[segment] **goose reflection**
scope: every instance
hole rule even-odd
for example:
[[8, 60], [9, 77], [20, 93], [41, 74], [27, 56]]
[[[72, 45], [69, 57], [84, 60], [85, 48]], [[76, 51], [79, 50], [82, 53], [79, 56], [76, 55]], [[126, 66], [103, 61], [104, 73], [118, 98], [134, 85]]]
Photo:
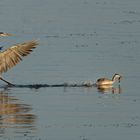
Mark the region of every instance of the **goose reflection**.
[[121, 89], [120, 85], [119, 85], [116, 87], [115, 87], [112, 85], [102, 85], [97, 87], [98, 91], [98, 92], [103, 93], [107, 93], [120, 94], [122, 90]]
[[15, 97], [10, 95], [4, 91], [1, 91], [0, 94], [0, 135], [6, 135], [9, 131], [10, 128], [10, 132], [13, 131], [13, 133], [17, 134], [21, 133], [24, 134], [28, 132], [29, 133], [34, 133], [32, 132], [36, 129], [35, 127], [36, 117], [37, 116], [31, 113], [32, 108], [31, 106], [26, 104], [22, 104], [20, 100]]

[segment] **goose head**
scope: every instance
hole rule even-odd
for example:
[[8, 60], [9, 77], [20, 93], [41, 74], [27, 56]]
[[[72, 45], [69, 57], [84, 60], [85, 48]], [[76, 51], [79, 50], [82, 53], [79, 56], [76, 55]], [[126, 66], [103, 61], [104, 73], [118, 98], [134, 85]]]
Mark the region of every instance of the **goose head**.
[[120, 84], [120, 78], [121, 80], [122, 76], [118, 74], [114, 74], [113, 79], [112, 77], [112, 81], [116, 82], [117, 80]]

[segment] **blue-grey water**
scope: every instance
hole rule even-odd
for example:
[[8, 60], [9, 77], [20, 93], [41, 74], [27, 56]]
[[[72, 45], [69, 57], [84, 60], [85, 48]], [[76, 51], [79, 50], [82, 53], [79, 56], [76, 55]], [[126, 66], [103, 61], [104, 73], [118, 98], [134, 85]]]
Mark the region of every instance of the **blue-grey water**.
[[[117, 140], [119, 139], [136, 140], [140, 139], [140, 90], [140, 25], [140, 0], [49, 0], [0, 0], [0, 31], [11, 33], [13, 36], [0, 38], [0, 46], [4, 46], [5, 49], [14, 44], [34, 39], [38, 39], [39, 45], [30, 56], [26, 57], [23, 61], [14, 68], [3, 74], [4, 78], [16, 84], [26, 85], [31, 84], [60, 84], [66, 82], [75, 82], [80, 83], [87, 80], [91, 80], [95, 82], [99, 77], [104, 77], [112, 78], [114, 73], [120, 73], [123, 77], [120, 85], [115, 84], [113, 88], [105, 89], [98, 89], [95, 87], [49, 87], [36, 89], [32, 88], [0, 88], [0, 139], [3, 140], [67, 140]], [[1, 86], [6, 84], [0, 81]]]

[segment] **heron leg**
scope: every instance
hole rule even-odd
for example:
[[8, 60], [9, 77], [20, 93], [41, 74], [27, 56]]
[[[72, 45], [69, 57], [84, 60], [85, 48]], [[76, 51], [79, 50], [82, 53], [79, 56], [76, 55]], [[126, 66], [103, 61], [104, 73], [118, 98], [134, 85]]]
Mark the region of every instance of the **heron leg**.
[[1, 77], [0, 76], [0, 80], [4, 81], [6, 83], [11, 86], [13, 86], [15, 85], [7, 81]]

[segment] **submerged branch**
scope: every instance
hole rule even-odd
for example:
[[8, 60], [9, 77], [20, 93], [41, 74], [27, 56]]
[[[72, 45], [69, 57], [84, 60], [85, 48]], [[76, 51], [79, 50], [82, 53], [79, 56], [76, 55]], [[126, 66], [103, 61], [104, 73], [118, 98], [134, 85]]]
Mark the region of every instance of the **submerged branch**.
[[28, 85], [22, 84], [23, 85], [19, 84], [7, 85], [5, 85], [1, 87], [8, 88], [8, 87], [12, 88], [16, 87], [17, 88], [35, 88], [36, 89], [50, 87], [90, 87], [95, 86], [93, 82], [91, 81], [86, 81], [82, 83], [70, 82], [68, 82], [60, 84], [51, 84], [53, 85], [49, 84], [26, 84]]

